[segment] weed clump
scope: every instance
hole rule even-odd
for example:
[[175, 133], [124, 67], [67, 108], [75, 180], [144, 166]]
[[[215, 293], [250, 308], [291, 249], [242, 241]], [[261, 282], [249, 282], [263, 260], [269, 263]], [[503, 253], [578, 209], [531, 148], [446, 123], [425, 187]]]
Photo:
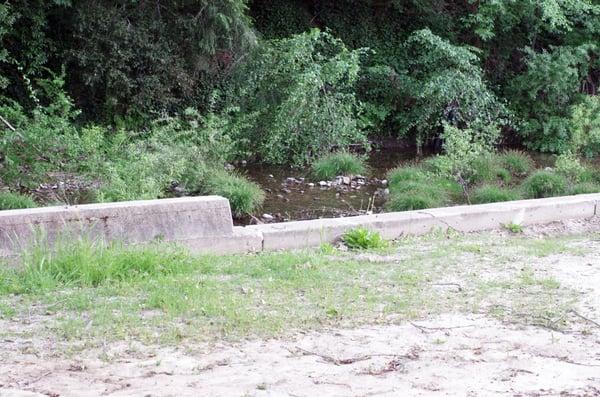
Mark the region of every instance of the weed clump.
[[315, 177], [322, 180], [330, 180], [340, 175], [357, 175], [366, 173], [367, 168], [363, 159], [358, 156], [348, 152], [337, 152], [321, 158], [314, 163], [313, 162], [312, 169]]
[[0, 210], [8, 210], [29, 208], [33, 208], [37, 207], [37, 205], [32, 198], [28, 196], [15, 193], [7, 192], [2, 192], [0, 195]]
[[384, 240], [378, 232], [369, 230], [365, 228], [359, 227], [348, 231], [343, 235], [342, 239], [344, 243], [348, 248], [357, 250], [364, 249], [374, 249], [383, 248], [387, 246], [387, 241]]
[[567, 181], [565, 177], [552, 171], [537, 171], [529, 176], [523, 183], [522, 185], [525, 196], [529, 198], [541, 198], [557, 196], [565, 193], [567, 188]]
[[600, 184], [599, 184], [592, 182], [581, 182], [572, 187], [571, 191], [570, 189], [570, 194], [576, 195], [581, 194], [585, 194], [600, 193]]
[[227, 172], [223, 170], [219, 170], [209, 175], [204, 189], [206, 194], [213, 194], [225, 197], [229, 200], [232, 211], [235, 216], [241, 216], [253, 213], [261, 206], [265, 198], [265, 194], [257, 184], [239, 175]]
[[500, 161], [502, 166], [512, 173], [512, 175], [519, 176], [523, 176], [527, 174], [532, 170], [534, 166], [534, 162], [530, 155], [522, 151], [518, 150], [508, 150], [500, 155]]
[[473, 204], [493, 203], [509, 201], [518, 200], [520, 197], [518, 193], [512, 190], [507, 189], [492, 185], [484, 185], [474, 190], [471, 195], [471, 200]]

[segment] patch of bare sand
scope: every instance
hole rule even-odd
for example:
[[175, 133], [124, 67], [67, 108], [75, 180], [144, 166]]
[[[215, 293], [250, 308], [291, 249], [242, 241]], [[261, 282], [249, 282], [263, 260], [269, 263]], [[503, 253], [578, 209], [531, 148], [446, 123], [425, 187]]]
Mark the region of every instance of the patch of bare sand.
[[[86, 350], [75, 358], [67, 358], [58, 351], [66, 347], [51, 346], [35, 336], [30, 340], [0, 340], [0, 396], [19, 396], [17, 390], [38, 392], [48, 396], [326, 396], [505, 396], [600, 396], [600, 326], [593, 323], [600, 320], [600, 257], [597, 243], [590, 238], [588, 246], [593, 248], [584, 255], [562, 254], [528, 260], [526, 265], [547, 273], [582, 294], [579, 305], [571, 320], [579, 320], [565, 332], [500, 322], [482, 315], [450, 314], [399, 325], [370, 326], [347, 330], [332, 329], [297, 335], [294, 339], [240, 342], [236, 344], [181, 345], [177, 348], [151, 347], [133, 343], [112, 344], [104, 349]], [[540, 227], [525, 230], [531, 236], [552, 235], [570, 231], [598, 232], [598, 224], [562, 223], [552, 225], [546, 230]]]

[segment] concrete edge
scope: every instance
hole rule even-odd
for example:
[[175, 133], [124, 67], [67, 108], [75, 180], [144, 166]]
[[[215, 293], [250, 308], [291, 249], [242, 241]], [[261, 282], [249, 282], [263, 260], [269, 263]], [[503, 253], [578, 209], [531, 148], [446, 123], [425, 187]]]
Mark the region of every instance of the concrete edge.
[[363, 227], [379, 232], [385, 239], [396, 239], [406, 235], [422, 235], [435, 230], [455, 230], [461, 232], [473, 232], [497, 229], [506, 224], [513, 223], [523, 225], [543, 224], [570, 219], [583, 219], [598, 216], [598, 206], [600, 202], [600, 194], [581, 195], [465, 206], [446, 207], [423, 210], [378, 214], [343, 218], [332, 218], [250, 226], [246, 229], [262, 234], [262, 250], [267, 251], [314, 247], [324, 243], [331, 243], [339, 240], [346, 231], [358, 227]]
[[[600, 216], [600, 194], [581, 195], [465, 206], [459, 206], [341, 218], [331, 218], [241, 227], [231, 227], [227, 233], [218, 235], [198, 235], [190, 237], [180, 234], [176, 237], [165, 241], [181, 245], [196, 254], [237, 254], [316, 247], [322, 244], [335, 242], [348, 230], [358, 227], [364, 227], [381, 233], [382, 237], [390, 240], [409, 235], [422, 235], [435, 230], [455, 230], [461, 232], [472, 232], [498, 229], [504, 224], [513, 223], [523, 225], [543, 224], [570, 219], [583, 219]], [[36, 210], [1, 211], [0, 216], [8, 214], [10, 219], [16, 215], [22, 215], [26, 218], [35, 217]], [[185, 208], [194, 202], [194, 198], [161, 201], [180, 208], [180, 204]], [[138, 202], [101, 204], [107, 208], [130, 208]], [[208, 196], [200, 200], [222, 202], [223, 198]], [[157, 199], [150, 202], [140, 202], [144, 206], [156, 205]], [[151, 242], [151, 240], [133, 242], [137, 245]], [[0, 252], [0, 256], [10, 256], [8, 252]], [[50, 209], [51, 213], [59, 209]]]

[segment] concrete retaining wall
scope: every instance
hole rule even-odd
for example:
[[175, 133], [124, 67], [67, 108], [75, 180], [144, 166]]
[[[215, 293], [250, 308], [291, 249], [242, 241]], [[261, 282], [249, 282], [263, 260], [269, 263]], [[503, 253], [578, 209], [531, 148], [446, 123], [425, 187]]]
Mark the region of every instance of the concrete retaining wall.
[[17, 210], [0, 211], [0, 256], [12, 256], [18, 254], [40, 235], [50, 243], [54, 242], [59, 235], [63, 239], [84, 236], [93, 239], [100, 239], [108, 241], [121, 241], [127, 243], [143, 243], [158, 239], [168, 241], [182, 241], [195, 240], [195, 247], [200, 250], [204, 241], [205, 247], [210, 248], [210, 240], [233, 236], [233, 226], [230, 208], [227, 199], [215, 196], [170, 199], [122, 202], [60, 207], [52, 207]]
[[116, 240], [134, 244], [149, 242], [157, 239], [182, 244], [195, 253], [229, 254], [312, 247], [339, 239], [345, 231], [361, 226], [381, 233], [385, 239], [394, 239], [406, 235], [420, 235], [435, 230], [446, 230], [451, 229], [463, 232], [481, 231], [498, 228], [507, 223], [526, 225], [547, 223], [560, 220], [589, 218], [600, 215], [600, 194], [585, 195], [468, 206], [462, 206], [341, 218], [323, 219], [242, 227], [233, 227], [229, 202], [224, 198], [213, 196], [86, 205], [67, 207], [53, 207], [22, 210], [0, 211], [0, 257], [18, 255], [35, 237], [36, 229], [45, 234], [50, 243], [59, 236], [100, 238], [107, 241]]
[[597, 207], [600, 202], [600, 194], [574, 196], [467, 206], [448, 207], [425, 210], [389, 213], [343, 218], [313, 220], [253, 226], [247, 228], [263, 234], [263, 250], [289, 249], [316, 246], [339, 239], [345, 231], [360, 226], [380, 232], [385, 239], [394, 239], [404, 235], [421, 235], [431, 231], [452, 229], [457, 231], [466, 232], [489, 230], [501, 227], [503, 224], [514, 223], [523, 225], [540, 224], [569, 219], [591, 218], [597, 214]]

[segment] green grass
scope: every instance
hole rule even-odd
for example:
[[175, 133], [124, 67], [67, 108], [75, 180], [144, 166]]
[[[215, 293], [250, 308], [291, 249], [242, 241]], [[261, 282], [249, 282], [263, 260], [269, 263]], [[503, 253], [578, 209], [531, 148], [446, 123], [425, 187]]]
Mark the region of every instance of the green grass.
[[228, 199], [234, 216], [241, 216], [254, 213], [262, 206], [265, 198], [265, 194], [257, 184], [241, 176], [221, 170], [211, 172], [207, 177], [206, 186], [202, 189], [207, 193], [222, 196]]
[[518, 150], [510, 150], [503, 152], [500, 156], [500, 161], [503, 167], [510, 171], [513, 175], [518, 176], [524, 176], [531, 172], [534, 166], [534, 162], [530, 155], [525, 152]]
[[550, 171], [541, 170], [534, 173], [525, 179], [522, 185], [523, 191], [526, 197], [531, 198], [541, 198], [559, 196], [565, 194], [567, 189], [567, 181], [564, 176]]
[[472, 192], [470, 197], [473, 204], [491, 203], [518, 200], [520, 197], [518, 193], [512, 190], [492, 185], [485, 185], [476, 189]]
[[[62, 246], [52, 255], [41, 246], [31, 251], [19, 268], [2, 267], [0, 271], [0, 318], [4, 321], [35, 320], [25, 330], [48, 338], [92, 345], [118, 340], [136, 340], [146, 343], [177, 344], [181, 342], [277, 336], [325, 326], [353, 326], [364, 323], [398, 321], [455, 310], [492, 312], [494, 302], [528, 311], [529, 318], [539, 318], [558, 305], [566, 305], [573, 300], [565, 288], [556, 289], [557, 282], [531, 270], [521, 275], [523, 266], [515, 266], [515, 261], [531, 263], [531, 258], [574, 250], [568, 240], [535, 240], [509, 236], [499, 241], [496, 235], [466, 236], [441, 233], [404, 239], [384, 252], [355, 253], [336, 250], [330, 246], [315, 250], [220, 257], [206, 256], [195, 257], [176, 247], [159, 243], [148, 247], [128, 247], [80, 242]], [[434, 286], [447, 280], [461, 280], [464, 289], [459, 293]], [[497, 281], [489, 282], [491, 270], [497, 273]], [[524, 321], [520, 316], [511, 321]]]
[[582, 182], [573, 186], [570, 190], [570, 194], [576, 195], [579, 194], [584, 194], [599, 193], [600, 191], [600, 184], [592, 182]]
[[363, 175], [368, 171], [363, 158], [348, 152], [337, 152], [316, 160], [312, 166], [312, 171], [316, 178], [323, 180], [330, 180], [338, 176], [359, 175]]
[[15, 193], [7, 192], [0, 192], [0, 210], [9, 210], [29, 208], [34, 208], [38, 206], [31, 197]]

